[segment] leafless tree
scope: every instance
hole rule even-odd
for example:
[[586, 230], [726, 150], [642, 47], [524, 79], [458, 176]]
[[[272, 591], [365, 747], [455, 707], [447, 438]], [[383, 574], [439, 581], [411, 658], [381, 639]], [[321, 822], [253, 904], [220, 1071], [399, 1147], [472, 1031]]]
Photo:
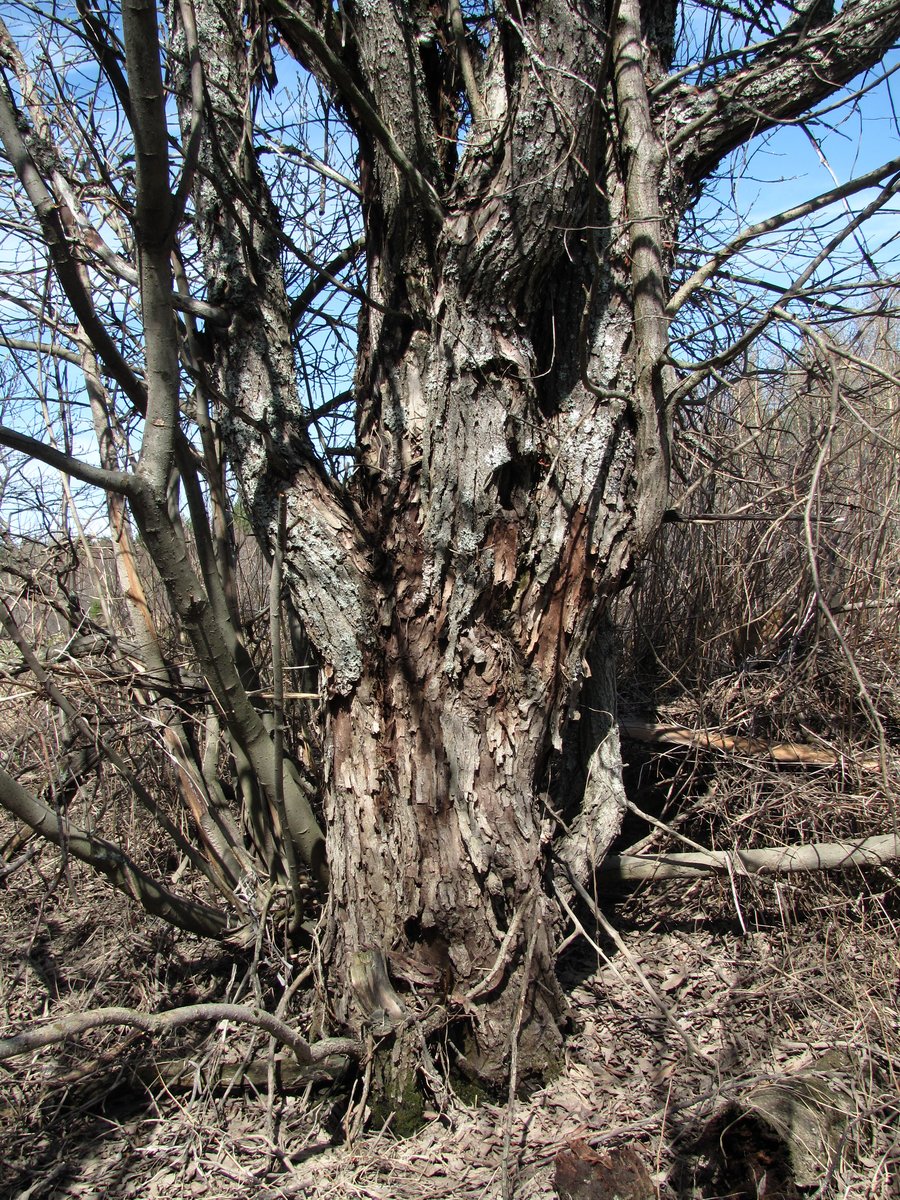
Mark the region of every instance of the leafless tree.
[[[505, 1079], [514, 1040], [519, 1074], [543, 1072], [559, 1058], [565, 1002], [554, 977], [558, 890], [585, 883], [618, 831], [623, 804], [607, 608], [657, 531], [669, 501], [670, 458], [680, 405], [694, 405], [766, 336], [795, 336], [882, 269], [858, 251], [863, 220], [888, 206], [900, 185], [900, 158], [753, 226], [736, 213], [729, 235], [715, 238], [694, 219], [698, 197], [734, 153], [784, 123], [806, 126], [877, 86], [900, 29], [895, 0], [766, 4], [635, 0], [413, 0], [268, 0], [247, 6], [208, 0], [119, 5], [24, 7], [19, 31], [1, 30], [0, 136], [12, 171], [3, 244], [20, 248], [4, 294], [5, 346], [69, 376], [49, 391], [89, 400], [101, 449], [97, 460], [6, 424], [2, 444], [107, 493], [112, 527], [126, 531], [130, 512], [212, 697], [201, 746], [175, 710], [166, 719], [206, 866], [230, 920], [241, 920], [238, 886], [249, 871], [297, 882], [298, 857], [328, 890], [322, 946], [335, 1025], [393, 1029], [399, 1083], [428, 1053], [413, 1001], [395, 990], [413, 981], [437, 1002], [465, 1070], [483, 1080]], [[259, 673], [243, 637], [233, 591], [232, 479], [246, 520], [275, 569], [274, 597], [322, 673], [322, 753], [299, 763], [281, 753], [278, 671], [274, 720], [261, 710]], [[824, 213], [830, 223], [788, 283], [740, 272], [741, 254], [781, 230], [811, 229]], [[159, 704], [173, 682], [134, 587], [126, 585], [138, 655]], [[149, 886], [86, 836], [85, 854], [146, 903]], [[225, 794], [213, 768], [222, 732], [241, 794]], [[2, 802], [34, 825], [21, 785], [1, 775]], [[196, 906], [182, 921], [215, 933], [226, 921]], [[834, 266], [851, 246], [853, 277]], [[182, 511], [189, 510], [195, 549], [189, 553]]]

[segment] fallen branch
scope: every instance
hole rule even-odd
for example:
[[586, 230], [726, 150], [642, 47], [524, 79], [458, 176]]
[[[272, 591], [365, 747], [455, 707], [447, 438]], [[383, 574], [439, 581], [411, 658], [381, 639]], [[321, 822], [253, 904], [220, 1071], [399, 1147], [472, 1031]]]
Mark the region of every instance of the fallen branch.
[[115, 1025], [130, 1026], [152, 1034], [165, 1032], [191, 1023], [226, 1020], [253, 1026], [262, 1030], [291, 1049], [299, 1064], [308, 1066], [334, 1054], [360, 1054], [360, 1047], [353, 1039], [331, 1038], [310, 1044], [281, 1019], [267, 1012], [229, 1003], [200, 1003], [153, 1014], [126, 1008], [109, 1008], [67, 1015], [45, 1025], [0, 1039], [0, 1061], [50, 1045], [66, 1041], [92, 1029]]
[[730, 872], [736, 875], [748, 875], [846, 869], [852, 867], [877, 866], [900, 858], [900, 835], [892, 834], [872, 837], [854, 842], [825, 843], [749, 850], [712, 851], [639, 856], [635, 855], [609, 855], [599, 867], [598, 873], [602, 878], [629, 881], [692, 878]]
[[138, 901], [146, 911], [199, 936], [220, 939], [227, 930], [227, 917], [223, 912], [201, 902], [181, 897], [145, 872], [119, 847], [79, 828], [68, 819], [64, 826], [57, 813], [42, 801], [28, 793], [15, 779], [0, 767], [0, 807], [8, 811], [41, 836], [107, 876], [113, 886]]
[[[796, 742], [770, 743], [762, 739], [694, 730], [677, 725], [648, 723], [636, 720], [623, 720], [619, 723], [622, 734], [636, 741], [694, 748], [715, 750], [765, 759], [774, 763], [816, 767], [840, 765], [847, 760], [844, 755], [832, 750]], [[879, 770], [878, 757], [868, 757], [860, 760], [854, 759], [854, 765], [866, 770]]]

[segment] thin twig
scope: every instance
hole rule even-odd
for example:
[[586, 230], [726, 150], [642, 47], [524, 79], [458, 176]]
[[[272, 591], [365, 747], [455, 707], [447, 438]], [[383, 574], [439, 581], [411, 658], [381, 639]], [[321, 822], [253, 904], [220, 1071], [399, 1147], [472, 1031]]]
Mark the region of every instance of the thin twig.
[[[595, 919], [629, 964], [660, 1014], [684, 1042], [690, 1053], [699, 1061], [708, 1065], [708, 1061], [697, 1043], [676, 1018], [670, 1007], [645, 975], [635, 957], [619, 934], [604, 916], [591, 896], [569, 872], [569, 881], [590, 909]], [[613, 965], [595, 939], [591, 938], [558, 888], [554, 890], [558, 899], [570, 918], [580, 929], [584, 937], [599, 956], [609, 965]]]
[[538, 930], [541, 924], [541, 919], [536, 904], [532, 908], [534, 918], [524, 958], [522, 986], [511, 1036], [510, 1049], [510, 1067], [508, 1096], [504, 1127], [501, 1175], [502, 1173], [502, 1200], [512, 1200], [513, 1183], [509, 1166], [518, 1077], [518, 1052], [519, 1038], [530, 981], [531, 966]]

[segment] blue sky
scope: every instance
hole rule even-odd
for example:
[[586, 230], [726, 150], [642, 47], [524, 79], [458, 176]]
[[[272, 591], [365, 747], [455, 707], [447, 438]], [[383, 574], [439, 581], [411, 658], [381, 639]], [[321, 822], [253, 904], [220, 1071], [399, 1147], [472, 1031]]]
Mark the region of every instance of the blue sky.
[[[862, 97], [848, 113], [833, 112], [807, 126], [818, 142], [818, 150], [805, 131], [796, 127], [782, 127], [756, 139], [735, 155], [730, 167], [700, 201], [699, 212], [709, 218], [712, 234], [726, 241], [743, 226], [780, 211], [869, 170], [900, 153], [900, 52], [894, 51], [878, 70], [897, 69], [896, 74]], [[317, 96], [305, 96], [297, 66], [279, 55], [280, 95], [263, 101], [270, 114], [274, 106], [290, 97], [289, 127], [282, 134], [283, 142], [300, 142], [303, 124], [311, 148], [321, 155], [323, 130], [314, 113]], [[783, 254], [783, 233], [768, 247], [762, 244], [732, 268], [759, 271], [775, 282], [788, 284], [792, 272], [805, 260], [802, 249], [792, 256]], [[899, 221], [897, 203], [872, 219], [865, 233], [865, 244], [880, 266], [897, 270]], [[290, 229], [308, 252], [316, 254], [321, 240], [314, 216], [318, 211], [323, 228], [330, 226], [330, 237], [348, 236], [332, 222], [338, 203], [337, 194], [330, 184], [326, 209], [313, 205], [310, 223]], [[342, 378], [323, 381], [326, 388], [347, 386], [353, 367], [348, 345], [339, 350], [336, 343], [327, 356]], [[81, 92], [91, 92], [95, 68], [85, 71], [60, 51], [51, 51], [59, 70], [79, 82]], [[838, 206], [812, 218], [812, 246], [819, 231], [836, 229], [846, 217], [844, 207]], [[350, 148], [348, 136], [334, 117], [330, 126], [332, 156], [346, 156]], [[323, 353], [331, 335], [320, 321], [307, 331], [312, 356]], [[12, 257], [23, 252], [6, 237], [0, 240], [0, 255], [7, 265]], [[870, 191], [851, 198], [850, 205], [856, 210], [875, 195]], [[332, 313], [342, 312], [352, 326], [353, 317], [339, 296]], [[316, 192], [320, 178], [313, 172], [306, 175], [310, 189]], [[348, 172], [353, 168], [333, 158], [333, 164]], [[115, 232], [105, 229], [110, 243], [116, 246]], [[0, 316], [11, 311], [0, 299]], [[704, 250], [714, 249], [714, 241], [707, 241]], [[13, 24], [14, 12], [6, 18]], [[732, 36], [727, 28], [722, 37]], [[324, 392], [314, 399], [326, 399]]]

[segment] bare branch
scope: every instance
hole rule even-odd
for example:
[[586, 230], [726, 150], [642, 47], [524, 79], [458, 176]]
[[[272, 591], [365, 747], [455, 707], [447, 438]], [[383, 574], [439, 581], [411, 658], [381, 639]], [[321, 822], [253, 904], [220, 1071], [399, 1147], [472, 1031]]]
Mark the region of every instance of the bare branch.
[[0, 1061], [68, 1040], [92, 1029], [123, 1025], [139, 1029], [151, 1034], [157, 1034], [199, 1022], [226, 1021], [250, 1025], [263, 1031], [290, 1048], [300, 1066], [306, 1066], [335, 1054], [361, 1055], [362, 1047], [352, 1039], [326, 1039], [319, 1043], [311, 1045], [280, 1018], [263, 1010], [226, 1002], [189, 1005], [159, 1013], [149, 1013], [127, 1008], [109, 1008], [67, 1015], [49, 1023], [0, 1040]]
[[[636, 741], [697, 749], [706, 749], [752, 757], [776, 764], [817, 768], [842, 766], [846, 760], [842, 755], [826, 747], [812, 746], [795, 742], [769, 742], [762, 739], [720, 733], [709, 730], [697, 730], [671, 724], [655, 724], [626, 718], [619, 723], [624, 735]], [[879, 765], [878, 759], [864, 758], [855, 762], [864, 770], [877, 770]]]
[[25, 351], [54, 357], [74, 365], [81, 365], [81, 355], [74, 351], [68, 350], [56, 343], [41, 342], [34, 339], [28, 339], [9, 337], [0, 332], [0, 345], [12, 350]]
[[196, 23], [192, 0], [178, 0], [178, 12], [182, 23], [189, 60], [190, 99], [191, 103], [189, 126], [183, 153], [183, 167], [172, 206], [170, 235], [174, 236], [177, 225], [184, 213], [191, 193], [200, 152], [205, 90], [203, 66], [200, 54]]
[[222, 912], [204, 904], [179, 897], [144, 871], [120, 848], [77, 827], [68, 818], [64, 830], [58, 816], [51, 808], [27, 792], [12, 776], [0, 767], [0, 805], [42, 836], [57, 846], [65, 845], [67, 852], [106, 875], [114, 887], [135, 899], [148, 912], [178, 927], [203, 937], [220, 938], [226, 930], [227, 920]]
[[274, 0], [272, 8], [289, 44], [301, 47], [311, 54], [357, 115], [369, 134], [379, 143], [406, 179], [436, 223], [442, 224], [446, 215], [443, 203], [432, 185], [405, 153], [382, 116], [364, 94], [341, 59], [334, 53], [321, 33], [298, 11], [297, 6], [288, 4], [285, 0]]
[[449, 0], [448, 5], [449, 20], [455, 43], [461, 72], [474, 123], [477, 132], [486, 130], [488, 118], [486, 108], [478, 86], [469, 46], [467, 42], [464, 20], [459, 0]]
[[[85, 286], [81, 265], [72, 252], [72, 244], [65, 227], [57, 200], [50, 191], [24, 141], [6, 89], [0, 87], [0, 141], [35, 211], [43, 232], [46, 245], [58, 277], [78, 320], [85, 329], [105, 367], [139, 411], [143, 411], [147, 400], [144, 387], [123, 357], [97, 315], [92, 299]], [[0, 51], [4, 50], [8, 33], [0, 22]]]
[[122, 7], [123, 30], [132, 107], [131, 122], [134, 136], [136, 191], [134, 224], [138, 248], [142, 317], [145, 339], [147, 413], [138, 469], [162, 497], [168, 485], [178, 420], [179, 380], [178, 346], [172, 304], [172, 278], [170, 252], [176, 214], [170, 190], [167, 119], [158, 40], [158, 18], [155, 4], [128, 0]]
[[900, 859], [900, 835], [891, 834], [867, 838], [856, 842], [818, 843], [788, 847], [772, 847], [764, 849], [696, 852], [653, 855], [609, 855], [597, 870], [603, 879], [613, 878], [628, 881], [697, 878], [714, 874], [729, 873], [748, 875], [807, 872], [878, 866]]
[[347, 290], [337, 277], [340, 272], [358, 258], [365, 245], [365, 239], [361, 237], [354, 240], [315, 274], [300, 294], [290, 304], [290, 320], [293, 329], [317, 297], [329, 284]]
[[668, 303], [666, 311], [669, 317], [673, 317], [687, 300], [718, 271], [720, 267], [753, 240], [858, 192], [872, 186], [900, 169], [900, 157], [891, 160], [865, 175], [834, 188], [804, 203], [749, 226], [724, 247], [709, 258], [678, 290]]
[[[139, 273], [137, 269], [109, 247], [97, 231], [91, 226], [82, 213], [75, 211], [75, 218], [80, 236], [85, 246], [95, 254], [100, 261], [113, 275], [134, 286], [139, 286]], [[176, 310], [201, 318], [214, 325], [227, 327], [232, 316], [222, 307], [197, 298], [186, 293], [177, 292], [172, 294], [171, 303]]]
[[799, 296], [804, 286], [815, 274], [818, 269], [834, 252], [838, 247], [873, 215], [887, 204], [900, 190], [900, 173], [879, 192], [878, 196], [842, 227], [825, 245], [789, 287], [785, 288], [764, 314], [723, 351], [702, 363], [678, 364], [683, 370], [690, 370], [691, 374], [681, 381], [671, 394], [671, 402], [677, 403], [690, 393], [715, 368], [720, 367], [732, 361], [757, 338], [776, 319], [792, 319], [782, 306]]
[[98, 738], [88, 722], [53, 681], [45, 668], [39, 661], [22, 633], [6, 600], [0, 597], [0, 624], [23, 658], [27, 666], [48, 697], [90, 741], [94, 742], [130, 787], [137, 799], [153, 817], [187, 859], [231, 900], [233, 895], [225, 880], [219, 878], [209, 865], [197, 852], [137, 777], [117, 750], [102, 738]]
[[730, 151], [785, 119], [791, 119], [803, 113], [879, 61], [900, 35], [900, 9], [894, 0], [858, 0], [844, 5], [828, 24], [807, 29], [796, 23], [770, 42], [747, 67], [736, 69], [702, 89], [682, 85], [674, 95], [659, 101], [659, 118], [671, 133], [668, 145], [676, 153], [687, 179], [700, 179], [709, 174]]
[[130, 495], [133, 487], [134, 477], [127, 472], [111, 471], [89, 465], [37, 440], [5, 426], [0, 426], [0, 445], [4, 445], [90, 485], [125, 496]]

